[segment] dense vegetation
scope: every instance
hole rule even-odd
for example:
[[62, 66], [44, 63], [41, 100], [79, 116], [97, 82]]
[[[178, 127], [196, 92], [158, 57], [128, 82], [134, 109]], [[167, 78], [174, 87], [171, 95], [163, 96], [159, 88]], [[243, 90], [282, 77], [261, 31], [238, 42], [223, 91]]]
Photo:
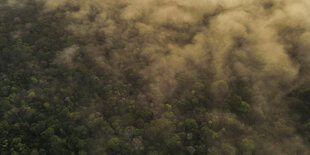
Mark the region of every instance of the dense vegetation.
[[[30, 0], [19, 6], [5, 5], [6, 1], [0, 1], [0, 46], [0, 155], [13, 154], [35, 155], [40, 154], [142, 154], [156, 155], [161, 154], [208, 154], [212, 155], [225, 154], [240, 154], [244, 155], [265, 154], [262, 146], [270, 139], [278, 138], [278, 134], [284, 137], [296, 132], [303, 139], [306, 147], [310, 147], [310, 94], [309, 79], [304, 80], [303, 84], [285, 93], [283, 103], [274, 106], [287, 106], [289, 110], [282, 112], [280, 116], [275, 116], [264, 118], [253, 109], [254, 100], [253, 95], [254, 91], [249, 82], [238, 76], [231, 77], [225, 80], [211, 81], [212, 72], [200, 72], [194, 77], [180, 73], [176, 78], [177, 86], [174, 92], [168, 97], [158, 97], [161, 103], [157, 105], [153, 98], [147, 95], [141, 96], [146, 90], [146, 86], [150, 81], [137, 72], [134, 67], [121, 68], [132, 61], [117, 64], [123, 74], [118, 79], [112, 69], [97, 63], [93, 56], [89, 55], [85, 41], [66, 29], [67, 21], [63, 19], [67, 10], [60, 9], [48, 12], [43, 11], [43, 3]], [[79, 52], [75, 54], [71, 65], [59, 62], [61, 52], [65, 49], [79, 45]], [[284, 126], [280, 120], [272, 121], [274, 117], [289, 118]], [[305, 154], [305, 148], [301, 147], [293, 151], [297, 154]], [[94, 39], [99, 42], [105, 42], [104, 35]], [[243, 46], [237, 38], [234, 46]], [[269, 126], [277, 126], [276, 130], [270, 131]], [[112, 46], [121, 46], [121, 41]], [[144, 60], [143, 64], [147, 65], [148, 61]], [[266, 125], [261, 125], [265, 122], [272, 124]], [[105, 57], [110, 58], [107, 53]]]

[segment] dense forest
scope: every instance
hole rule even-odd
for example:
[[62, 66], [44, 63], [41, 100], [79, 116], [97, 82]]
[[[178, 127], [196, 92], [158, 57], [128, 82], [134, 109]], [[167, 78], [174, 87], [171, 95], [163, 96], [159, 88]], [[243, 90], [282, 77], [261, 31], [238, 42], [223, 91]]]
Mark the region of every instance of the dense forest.
[[305, 0], [126, 0], [0, 0], [0, 155], [115, 155], [286, 155], [310, 155], [310, 1]]

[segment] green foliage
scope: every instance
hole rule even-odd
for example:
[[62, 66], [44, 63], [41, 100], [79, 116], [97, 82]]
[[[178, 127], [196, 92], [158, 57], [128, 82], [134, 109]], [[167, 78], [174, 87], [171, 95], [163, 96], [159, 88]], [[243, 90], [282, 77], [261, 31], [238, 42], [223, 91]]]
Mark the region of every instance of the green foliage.
[[46, 139], [47, 139], [53, 136], [54, 134], [54, 129], [52, 127], [48, 127], [46, 130], [41, 133], [41, 136]]
[[187, 131], [193, 131], [197, 130], [198, 126], [198, 125], [195, 119], [186, 119], [184, 123], [185, 129]]
[[204, 126], [200, 129], [199, 136], [201, 140], [204, 144], [209, 144], [209, 145], [213, 143], [215, 140], [215, 139], [217, 136], [216, 132], [211, 129], [207, 126]]
[[245, 138], [241, 140], [239, 144], [240, 149], [243, 155], [252, 155], [253, 151], [255, 148], [255, 144], [253, 140], [248, 138]]
[[240, 105], [238, 106], [240, 106], [238, 110], [241, 112], [245, 113], [250, 112], [250, 105], [244, 101], [242, 101]]
[[87, 152], [83, 150], [79, 151], [78, 155], [87, 155]]
[[112, 149], [114, 152], [119, 152], [121, 149], [121, 142], [119, 138], [115, 137], [114, 137], [108, 140], [108, 148]]
[[181, 136], [175, 135], [170, 138], [166, 140], [166, 144], [168, 147], [169, 148], [172, 150], [171, 152], [173, 152], [174, 149], [174, 153], [175, 152], [179, 150], [176, 150], [182, 146], [181, 138], [179, 137]]
[[151, 121], [150, 125], [145, 129], [145, 138], [149, 139], [153, 141], [158, 141], [158, 142], [162, 141], [167, 138], [172, 136], [173, 131], [174, 133], [175, 127], [172, 121], [169, 120], [164, 118], [160, 118], [162, 119], [159, 119]]
[[228, 100], [229, 106], [230, 104], [231, 109], [233, 112], [242, 113], [246, 113], [250, 112], [251, 108], [249, 104], [247, 102], [243, 101], [241, 97], [239, 96], [234, 95]]

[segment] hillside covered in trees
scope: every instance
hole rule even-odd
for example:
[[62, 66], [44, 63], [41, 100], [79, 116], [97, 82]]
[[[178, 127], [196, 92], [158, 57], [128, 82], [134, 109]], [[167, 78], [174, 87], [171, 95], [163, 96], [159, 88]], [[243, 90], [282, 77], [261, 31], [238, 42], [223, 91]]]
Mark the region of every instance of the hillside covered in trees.
[[119, 0], [0, 0], [0, 155], [136, 155], [310, 155], [310, 0]]

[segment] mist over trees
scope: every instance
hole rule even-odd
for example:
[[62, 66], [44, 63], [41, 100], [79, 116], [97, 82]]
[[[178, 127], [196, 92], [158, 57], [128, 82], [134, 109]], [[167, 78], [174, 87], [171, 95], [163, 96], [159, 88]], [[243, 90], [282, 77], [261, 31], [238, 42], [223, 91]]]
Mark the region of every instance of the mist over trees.
[[0, 154], [50, 155], [63, 154], [94, 155], [108, 154], [157, 155], [185, 155], [189, 154], [198, 155], [204, 154], [211, 155], [306, 155], [310, 153], [310, 1], [306, 0], [166, 0], [6, 0], [0, 0]]

